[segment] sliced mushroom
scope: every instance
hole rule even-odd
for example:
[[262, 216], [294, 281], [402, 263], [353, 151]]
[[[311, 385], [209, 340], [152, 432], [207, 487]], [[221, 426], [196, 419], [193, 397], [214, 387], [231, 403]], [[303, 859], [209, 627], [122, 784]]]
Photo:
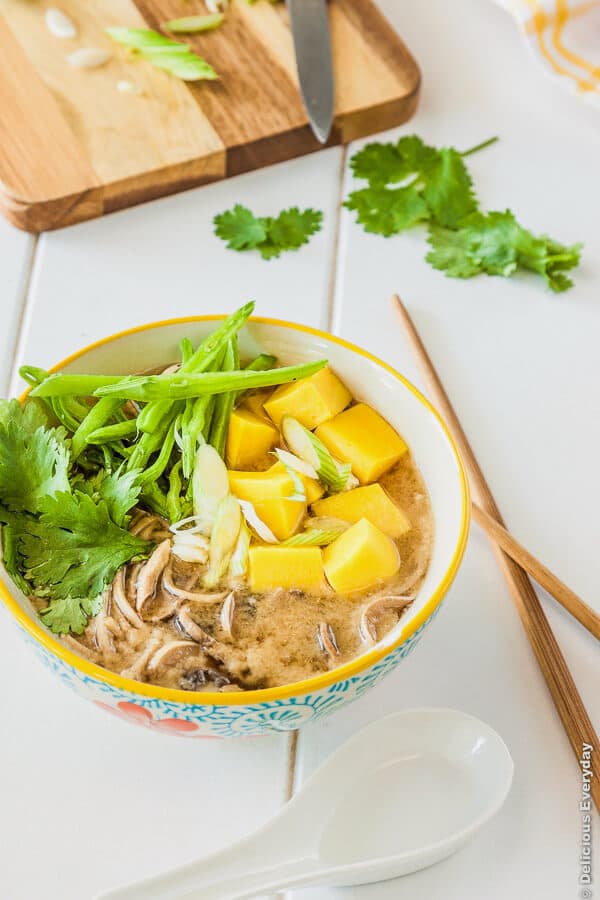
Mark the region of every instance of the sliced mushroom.
[[72, 637], [72, 635], [66, 634], [62, 636], [62, 642], [68, 646], [74, 652], [82, 657], [91, 661], [97, 661], [97, 654], [80, 641]]
[[370, 644], [375, 643], [377, 639], [376, 618], [385, 611], [392, 610], [399, 612], [403, 609], [414, 599], [414, 595], [384, 595], [376, 597], [365, 606], [362, 612], [359, 625], [359, 631], [361, 638], [365, 643]]
[[167, 524], [161, 519], [156, 517], [139, 533], [139, 537], [145, 540], [150, 540], [156, 542], [162, 541], [171, 537], [171, 535]]
[[136, 608], [140, 614], [146, 601], [155, 594], [159, 579], [169, 560], [170, 552], [170, 540], [164, 540], [154, 550], [140, 572], [137, 580], [136, 599]]
[[140, 572], [144, 564], [143, 562], [138, 562], [126, 566], [125, 573], [125, 594], [129, 603], [135, 605], [137, 589], [137, 580]]
[[184, 600], [207, 604], [219, 602], [226, 596], [226, 592], [193, 592], [179, 587], [174, 583], [172, 569], [170, 565], [164, 572], [162, 582], [164, 588], [175, 597]]
[[220, 623], [222, 629], [229, 639], [233, 639], [233, 620], [236, 603], [236, 596], [234, 591], [231, 591], [225, 599], [220, 614]]
[[123, 670], [121, 674], [125, 677], [135, 680], [142, 680], [147, 668], [149, 661], [163, 644], [164, 635], [155, 630], [149, 639], [144, 649], [130, 667]]
[[153, 517], [145, 513], [141, 513], [136, 516], [130, 524], [129, 529], [130, 533], [134, 535], [139, 535], [142, 530], [152, 521]]
[[133, 627], [138, 628], [143, 625], [143, 621], [128, 600], [125, 587], [125, 569], [121, 568], [115, 577], [112, 587], [112, 600], [123, 616]]
[[103, 592], [103, 598], [102, 611], [109, 617], [112, 613], [112, 586], [107, 586]]
[[120, 637], [122, 632], [121, 628], [118, 622], [112, 617], [107, 615], [105, 619], [105, 626], [108, 632], [116, 637]]
[[[94, 632], [97, 645], [102, 654], [106, 656], [114, 655], [115, 647], [112, 631], [107, 627], [107, 618], [104, 612], [100, 612], [94, 619]], [[115, 625], [114, 620], [111, 620]]]
[[320, 648], [324, 652], [333, 660], [337, 656], [339, 656], [340, 652], [335, 633], [331, 625], [325, 622], [321, 622], [318, 627], [317, 634], [317, 638]]
[[135, 401], [131, 400], [127, 400], [123, 405], [122, 410], [128, 419], [133, 419], [137, 418], [140, 409], [138, 405]]
[[227, 676], [215, 669], [211, 668], [195, 668], [184, 674], [180, 680], [180, 687], [185, 690], [196, 691], [203, 689], [208, 685], [213, 685], [219, 690], [226, 687], [229, 689], [239, 687], [233, 684]]
[[161, 668], [165, 666], [169, 667], [175, 665], [181, 658], [182, 654], [192, 653], [195, 655], [200, 655], [203, 661], [208, 664], [208, 661], [200, 646], [196, 643], [191, 641], [175, 640], [164, 645], [158, 650], [154, 654], [148, 663], [147, 668], [149, 672], [155, 673]]
[[158, 541], [168, 537], [170, 533], [168, 523], [161, 517], [142, 512], [140, 515], [135, 517], [129, 527], [129, 531], [145, 540], [153, 540]]
[[191, 638], [203, 647], [208, 647], [216, 643], [214, 638], [201, 628], [194, 620], [190, 614], [188, 606], [183, 605], [178, 611], [177, 617], [180, 625], [184, 632]]
[[142, 609], [142, 616], [144, 621], [154, 623], [162, 622], [174, 616], [177, 610], [177, 603], [175, 599], [165, 591], [159, 591], [156, 595], [148, 600], [144, 605]]

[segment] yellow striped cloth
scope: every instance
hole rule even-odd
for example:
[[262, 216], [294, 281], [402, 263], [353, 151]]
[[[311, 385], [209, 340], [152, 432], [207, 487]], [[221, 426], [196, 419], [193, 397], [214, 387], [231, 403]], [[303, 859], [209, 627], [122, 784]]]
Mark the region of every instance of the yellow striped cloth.
[[582, 2], [563, 0], [497, 0], [516, 17], [534, 54], [550, 75], [594, 104], [600, 106], [600, 0], [589, 0]]

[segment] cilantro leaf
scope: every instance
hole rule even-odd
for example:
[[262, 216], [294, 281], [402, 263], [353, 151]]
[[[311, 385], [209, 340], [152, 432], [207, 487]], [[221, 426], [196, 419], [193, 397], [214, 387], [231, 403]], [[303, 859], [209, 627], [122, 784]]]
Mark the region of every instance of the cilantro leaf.
[[435, 162], [430, 162], [425, 170], [427, 175], [423, 196], [431, 212], [431, 217], [437, 224], [450, 228], [456, 228], [462, 218], [477, 210], [477, 201], [473, 191], [471, 178], [459, 153], [451, 148], [441, 148]]
[[268, 238], [270, 243], [282, 250], [294, 250], [307, 243], [312, 235], [319, 231], [321, 227], [323, 216], [322, 212], [309, 208], [301, 212], [298, 207], [292, 207], [281, 212], [277, 218], [268, 220]]
[[465, 218], [458, 229], [453, 231], [430, 224], [428, 240], [432, 248], [425, 258], [433, 267], [446, 272], [449, 277], [469, 278], [482, 272], [492, 275], [508, 276], [518, 269], [528, 269], [541, 275], [552, 290], [558, 292], [568, 289], [573, 282], [563, 273], [579, 264], [581, 245], [564, 246], [545, 236], [536, 237], [520, 225], [511, 210], [503, 212], [475, 213]]
[[249, 209], [237, 203], [232, 210], [226, 211], [214, 217], [215, 234], [227, 243], [228, 248], [240, 251], [257, 248], [264, 259], [276, 258], [284, 251], [296, 250], [308, 242], [311, 236], [321, 229], [323, 213], [312, 209], [301, 210], [296, 206], [283, 211], [276, 217], [256, 217]]
[[[21, 529], [14, 524], [5, 523], [2, 529], [2, 550], [4, 567], [19, 589], [27, 596], [30, 592], [30, 588], [19, 570], [18, 540]], [[0, 508], [0, 522], [4, 521], [5, 517], [3, 514], [6, 511]]]
[[428, 207], [415, 187], [411, 185], [405, 188], [391, 189], [383, 187], [362, 189], [351, 193], [343, 206], [357, 213], [357, 220], [367, 232], [377, 233], [388, 237], [412, 227], [419, 222], [429, 217]]
[[66, 441], [66, 431], [62, 428], [48, 428], [42, 412], [36, 404], [27, 402], [22, 407], [17, 400], [1, 401], [0, 408], [0, 501], [13, 510], [37, 512], [43, 499], [60, 491], [69, 491], [68, 471], [69, 463], [69, 450]]
[[[357, 213], [357, 221], [368, 231], [390, 236], [413, 226], [422, 220], [431, 219], [439, 225], [455, 228], [462, 218], [476, 210], [477, 204], [470, 177], [460, 154], [452, 148], [436, 149], [427, 145], [416, 135], [402, 137], [396, 144], [369, 144], [352, 158], [351, 167], [355, 176], [368, 180], [369, 187], [352, 193], [344, 203], [345, 207]], [[394, 189], [388, 187], [399, 182], [407, 182]]]
[[100, 595], [92, 600], [71, 597], [52, 600], [49, 605], [40, 611], [40, 616], [45, 625], [55, 633], [62, 634], [70, 632], [81, 635], [87, 625], [88, 617], [98, 614], [102, 610], [103, 597]]
[[582, 244], [578, 243], [570, 246], [563, 245], [544, 235], [536, 237], [522, 228], [519, 243], [519, 262], [520, 266], [540, 274], [544, 279], [549, 288], [555, 292], [562, 292], [568, 290], [574, 283], [564, 272], [577, 266], [580, 261]]
[[125, 527], [129, 519], [128, 513], [137, 503], [141, 489], [139, 481], [140, 470], [135, 469], [128, 471], [121, 467], [108, 475], [106, 470], [101, 470], [90, 479], [78, 481], [76, 485], [78, 489], [92, 497], [96, 503], [101, 500], [106, 501], [110, 517], [117, 525]]
[[234, 250], [253, 249], [266, 240], [267, 231], [264, 219], [256, 218], [249, 209], [240, 204], [236, 204], [232, 210], [228, 210], [214, 217], [215, 233], [218, 237], [227, 242], [227, 247]]
[[[119, 568], [131, 559], [148, 555], [152, 546], [119, 526], [111, 518], [106, 500], [101, 500], [96, 504], [93, 498], [79, 490], [72, 493], [59, 493], [42, 501], [40, 519], [22, 519], [22, 530], [19, 536], [18, 551], [22, 558], [22, 571], [33, 586], [37, 595], [50, 598], [49, 606], [40, 614], [52, 628], [65, 625], [65, 617], [73, 613], [68, 625], [75, 630], [81, 627], [81, 615], [113, 579]], [[55, 601], [72, 601], [63, 603], [57, 606]], [[56, 608], [56, 623], [53, 612]]]
[[470, 256], [471, 240], [467, 230], [454, 231], [430, 224], [428, 241], [432, 248], [426, 255], [426, 260], [435, 268], [445, 272], [448, 277], [461, 278], [469, 278], [479, 274], [482, 270], [479, 260]]
[[355, 177], [367, 180], [371, 187], [383, 187], [389, 184], [397, 183], [425, 169], [437, 159], [437, 151], [433, 148], [425, 145], [421, 138], [415, 135], [411, 135], [401, 138], [396, 144], [388, 143], [370, 143], [353, 155], [349, 163]]

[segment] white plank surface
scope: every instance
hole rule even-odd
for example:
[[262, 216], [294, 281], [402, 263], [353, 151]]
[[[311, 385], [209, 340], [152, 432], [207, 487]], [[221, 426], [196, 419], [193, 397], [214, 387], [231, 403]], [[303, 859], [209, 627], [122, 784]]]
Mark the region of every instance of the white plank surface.
[[0, 270], [2, 274], [2, 299], [0, 303], [1, 316], [0, 339], [0, 387], [3, 395], [6, 391], [9, 379], [16, 337], [18, 332], [23, 305], [24, 294], [35, 241], [31, 236], [12, 227], [5, 220], [0, 219]]
[[[399, 292], [411, 310], [512, 530], [532, 550], [599, 610], [597, 557], [599, 484], [597, 458], [600, 430], [598, 409], [600, 311], [597, 260], [600, 256], [596, 192], [585, 187], [596, 183], [600, 136], [598, 115], [544, 79], [527, 54], [509, 17], [490, 3], [462, 2], [451, 16], [444, 2], [415, 3], [387, 1], [380, 3], [421, 61], [424, 82], [423, 101], [412, 123], [389, 136], [415, 131], [431, 141], [466, 148], [498, 133], [502, 142], [468, 161], [484, 208], [512, 208], [525, 225], [566, 242], [584, 241], [584, 261], [571, 292], [555, 297], [535, 278], [452, 280], [430, 269], [423, 259], [427, 248], [422, 233], [387, 239], [361, 232], [349, 212], [343, 212], [333, 330], [381, 355], [419, 384], [418, 374], [388, 303], [390, 293]], [[345, 738], [369, 721], [407, 706], [444, 705], [464, 709], [488, 721], [503, 735], [516, 761], [515, 784], [505, 808], [472, 845], [445, 863], [401, 880], [339, 892], [319, 890], [319, 900], [347, 897], [403, 900], [420, 896], [448, 900], [485, 896], [487, 900], [529, 896], [557, 900], [578, 896], [577, 852], [580, 838], [579, 771], [489, 548], [475, 526], [466, 559], [439, 618], [414, 655], [368, 696], [319, 725], [302, 730], [298, 751], [297, 785]], [[600, 727], [598, 643], [547, 600], [546, 609], [593, 720]], [[291, 892], [294, 900], [314, 897], [308, 892]], [[345, 194], [354, 184], [348, 175]]]
[[[15, 687], [0, 693], [0, 804], [0, 897], [12, 900], [90, 900], [98, 890], [204, 854], [259, 826], [284, 800], [288, 774], [288, 736], [227, 742], [187, 741], [149, 733], [96, 710], [65, 689], [40, 667], [4, 615], [0, 632], [0, 683]], [[230, 310], [253, 297], [257, 302], [257, 313], [322, 325], [326, 322], [341, 151], [337, 150], [225, 182], [41, 237], [17, 357], [45, 366], [98, 337], [141, 322], [177, 316]], [[314, 206], [325, 211], [325, 229], [302, 251], [268, 263], [254, 255], [229, 252], [212, 234], [212, 215], [240, 201], [262, 214], [276, 213], [284, 205]]]
[[[41, 237], [33, 276], [23, 338], [19, 350], [19, 362], [35, 358], [40, 366], [58, 360], [88, 343], [116, 331], [152, 320], [211, 312], [228, 312], [253, 298], [257, 303], [256, 314], [295, 320], [315, 326], [326, 324], [336, 208], [339, 191], [340, 148], [333, 148], [321, 153], [144, 205]], [[289, 206], [312, 207], [324, 211], [324, 228], [300, 251], [266, 262], [256, 253], [234, 253], [213, 234], [213, 216], [241, 202], [258, 215], [272, 215]]]

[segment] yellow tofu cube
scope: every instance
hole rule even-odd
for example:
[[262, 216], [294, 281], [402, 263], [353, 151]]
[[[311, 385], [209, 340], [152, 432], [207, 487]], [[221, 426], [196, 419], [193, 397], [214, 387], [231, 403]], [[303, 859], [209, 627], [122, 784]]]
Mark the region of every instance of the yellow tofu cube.
[[364, 517], [346, 531], [324, 550], [324, 568], [327, 579], [334, 590], [339, 593], [349, 593], [353, 591], [367, 589], [382, 579], [388, 578], [396, 574], [400, 566], [400, 556], [396, 544], [385, 534]]
[[[310, 505], [324, 495], [325, 489], [323, 485], [317, 480], [301, 473], [297, 473], [303, 483], [306, 496], [307, 504]], [[267, 471], [274, 472], [285, 472], [286, 470], [284, 464], [278, 461]]]
[[324, 586], [322, 551], [317, 547], [291, 548], [281, 547], [252, 546], [249, 551], [249, 581], [251, 590], [261, 591], [276, 587], [291, 588], [299, 588], [320, 591]]
[[277, 539], [282, 541], [293, 535], [299, 528], [306, 514], [307, 506], [305, 502], [286, 499], [294, 494], [295, 490], [293, 481], [284, 468], [283, 472], [249, 472], [229, 471], [229, 481], [232, 494], [238, 498], [252, 503], [259, 517], [273, 533]]
[[228, 468], [237, 469], [248, 469], [256, 466], [265, 460], [267, 453], [279, 442], [279, 434], [277, 428], [269, 421], [256, 415], [247, 409], [239, 408], [232, 412], [229, 424], [226, 446], [226, 460]]
[[392, 468], [408, 449], [404, 441], [382, 416], [371, 407], [363, 403], [359, 403], [316, 428], [316, 435], [333, 455], [342, 461], [351, 464], [352, 470], [362, 484], [376, 481], [387, 471]]
[[270, 423], [272, 421], [264, 409], [264, 404], [273, 393], [272, 389], [269, 388], [265, 389], [259, 389], [251, 392], [243, 400], [240, 407], [247, 409], [255, 415], [264, 420]]
[[329, 367], [325, 367], [315, 374], [309, 377], [290, 384], [279, 386], [264, 405], [265, 410], [279, 428], [283, 415], [291, 415], [307, 428], [312, 430], [344, 409], [352, 399], [350, 392]]
[[353, 524], [364, 518], [368, 520], [391, 538], [398, 538], [410, 530], [411, 526], [410, 521], [402, 510], [394, 501], [381, 485], [376, 483], [363, 486], [344, 492], [338, 493], [314, 502], [312, 508], [316, 516], [330, 516], [342, 519]]

